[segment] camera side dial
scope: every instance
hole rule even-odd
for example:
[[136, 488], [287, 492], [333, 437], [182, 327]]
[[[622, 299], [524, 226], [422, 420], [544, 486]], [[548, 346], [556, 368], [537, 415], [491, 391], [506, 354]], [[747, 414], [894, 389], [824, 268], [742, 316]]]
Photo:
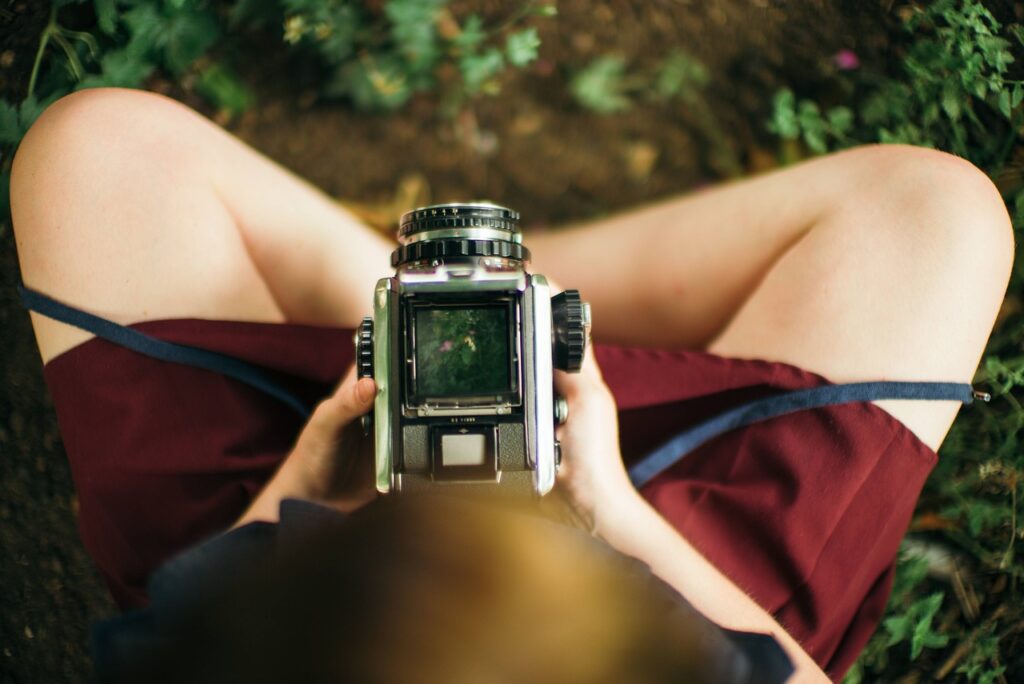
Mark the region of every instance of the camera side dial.
[[[367, 315], [362, 321], [354, 336], [354, 343], [355, 349], [354, 360], [358, 379], [374, 377], [373, 368], [373, 318]], [[373, 428], [373, 411], [361, 417], [360, 422], [364, 435], [370, 435]]]
[[553, 330], [553, 364], [555, 368], [569, 372], [579, 372], [584, 358], [590, 326], [590, 312], [589, 303], [583, 302], [579, 290], [571, 289], [559, 293], [552, 298], [551, 306]]

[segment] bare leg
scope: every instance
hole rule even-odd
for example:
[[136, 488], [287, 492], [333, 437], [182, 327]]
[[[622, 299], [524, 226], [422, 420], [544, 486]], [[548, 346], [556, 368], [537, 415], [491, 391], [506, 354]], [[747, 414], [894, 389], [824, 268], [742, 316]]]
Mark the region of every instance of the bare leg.
[[[853, 150], [577, 228], [529, 239], [536, 269], [582, 291], [594, 305], [596, 338], [627, 344], [710, 348], [718, 353], [789, 361], [837, 381], [878, 378], [968, 380], [974, 370], [1005, 287], [1013, 245], [1005, 209], [988, 180], [966, 163], [938, 152], [892, 146]], [[48, 109], [19, 149], [12, 180], [12, 204], [25, 283], [124, 323], [173, 316], [355, 325], [366, 308], [373, 282], [385, 271], [391, 244], [354, 220], [323, 195], [181, 105], [151, 93], [106, 89], [76, 93]], [[933, 446], [938, 446], [956, 410], [953, 406], [902, 402], [884, 406]], [[90, 334], [33, 314], [33, 320], [44, 361], [87, 338]]]
[[[900, 146], [876, 146], [853, 150], [570, 230], [530, 238], [535, 267], [568, 287], [578, 287], [594, 307], [595, 338], [626, 344], [702, 348], [724, 355], [781, 361], [798, 365], [837, 382], [880, 379], [969, 381], [977, 365], [1007, 284], [1014, 243], [1005, 207], [990, 181], [966, 162], [939, 152]], [[879, 402], [933, 448], [939, 446], [958, 408], [949, 402]]]
[[[66, 302], [126, 324], [144, 320], [184, 317], [355, 326], [369, 305], [375, 280], [387, 272], [390, 243], [357, 221], [319, 191], [268, 160], [183, 105], [154, 94], [118, 89], [86, 90], [59, 100], [40, 117], [19, 148], [12, 175], [12, 208], [19, 258], [25, 283]], [[92, 336], [83, 331], [32, 313], [43, 362]]]

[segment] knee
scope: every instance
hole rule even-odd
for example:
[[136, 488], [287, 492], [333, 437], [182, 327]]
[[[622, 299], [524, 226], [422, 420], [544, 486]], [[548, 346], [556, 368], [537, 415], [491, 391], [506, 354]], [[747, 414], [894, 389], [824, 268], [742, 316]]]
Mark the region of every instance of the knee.
[[84, 178], [102, 177], [107, 170], [120, 168], [128, 159], [144, 157], [151, 163], [162, 161], [151, 156], [156, 152], [171, 153], [175, 146], [165, 144], [173, 134], [174, 119], [181, 116], [180, 110], [188, 111], [185, 107], [167, 97], [142, 91], [116, 88], [98, 88], [79, 91], [61, 98], [48, 107], [31, 127], [19, 146], [12, 165], [11, 195], [14, 202], [27, 193], [45, 192], [50, 197], [60, 197], [60, 183], [80, 181]]
[[[46, 225], [59, 223], [65, 208], [81, 209], [84, 200], [100, 201], [104, 198], [129, 197], [136, 186], [155, 166], [174, 163], [173, 156], [181, 154], [180, 147], [170, 143], [175, 137], [174, 128], [187, 108], [164, 96], [141, 91], [113, 88], [98, 88], [75, 92], [56, 101], [42, 113], [21, 142], [12, 165], [10, 191], [13, 226], [19, 237], [42, 230]], [[36, 220], [41, 216], [52, 217], [47, 221]]]
[[894, 233], [907, 258], [930, 270], [943, 272], [950, 278], [975, 291], [977, 297], [1001, 301], [1010, 275], [1015, 250], [1013, 229], [1006, 207], [998, 190], [985, 173], [965, 159], [941, 151], [905, 145], [879, 145], [859, 149], [867, 158], [871, 179], [865, 182], [866, 193], [858, 201], [873, 204], [867, 213], [878, 218], [876, 228]]

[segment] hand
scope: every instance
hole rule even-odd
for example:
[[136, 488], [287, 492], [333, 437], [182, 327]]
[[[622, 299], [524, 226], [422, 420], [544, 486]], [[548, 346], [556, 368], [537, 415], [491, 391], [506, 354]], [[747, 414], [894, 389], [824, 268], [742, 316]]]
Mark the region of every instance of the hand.
[[556, 435], [561, 443], [563, 458], [558, 474], [558, 485], [565, 488], [565, 493], [578, 514], [590, 523], [592, 531], [604, 537], [621, 510], [636, 494], [622, 461], [618, 438], [617, 413], [613, 396], [604, 381], [589, 340], [581, 372], [572, 374], [555, 370], [555, 390], [568, 401], [569, 407], [568, 421], [556, 429]]
[[359, 418], [372, 408], [376, 388], [373, 379], [357, 379], [354, 365], [333, 394], [318, 404], [288, 456], [236, 525], [256, 520], [277, 521], [279, 502], [285, 498], [301, 498], [325, 503], [345, 512], [357, 509], [375, 498], [373, 448], [372, 438], [363, 436]]

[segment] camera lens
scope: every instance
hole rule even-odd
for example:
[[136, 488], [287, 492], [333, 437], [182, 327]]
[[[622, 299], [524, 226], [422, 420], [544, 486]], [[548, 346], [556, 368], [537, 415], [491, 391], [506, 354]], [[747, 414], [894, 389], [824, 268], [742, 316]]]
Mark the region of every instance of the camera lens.
[[518, 212], [498, 205], [482, 203], [452, 203], [421, 207], [405, 213], [401, 219], [398, 234], [399, 247], [392, 255], [392, 267], [416, 261], [441, 259], [447, 261], [487, 257], [495, 257], [525, 261], [529, 259], [529, 252], [522, 244]]

